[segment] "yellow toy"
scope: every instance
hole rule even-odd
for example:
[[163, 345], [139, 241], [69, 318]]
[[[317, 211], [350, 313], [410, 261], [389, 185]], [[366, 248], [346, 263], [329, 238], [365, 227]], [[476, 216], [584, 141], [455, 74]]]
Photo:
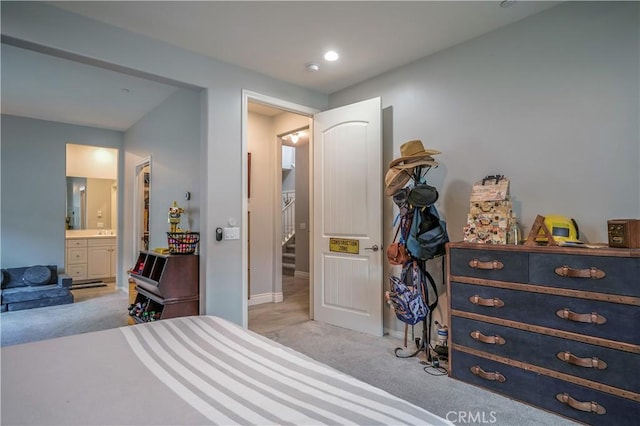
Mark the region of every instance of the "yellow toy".
[[184, 213], [184, 209], [178, 206], [176, 201], [174, 201], [173, 206], [169, 208], [168, 217], [168, 222], [170, 225], [170, 232], [180, 232], [179, 228], [180, 218], [182, 213]]
[[[575, 220], [561, 215], [547, 215], [544, 219], [544, 223], [556, 242], [569, 243], [580, 243], [578, 226]], [[543, 243], [547, 242], [547, 239], [541, 231], [536, 239], [536, 242]]]

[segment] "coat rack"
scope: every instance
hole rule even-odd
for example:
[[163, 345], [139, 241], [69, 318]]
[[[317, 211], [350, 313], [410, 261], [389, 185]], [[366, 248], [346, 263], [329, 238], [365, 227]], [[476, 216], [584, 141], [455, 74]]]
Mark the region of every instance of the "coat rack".
[[[422, 322], [423, 327], [421, 340], [414, 352], [409, 353], [405, 353], [405, 348], [401, 347], [395, 348], [394, 353], [397, 358], [409, 358], [418, 356], [424, 350], [427, 361], [431, 363], [431, 355], [429, 351], [430, 337], [430, 332], [432, 320], [432, 309], [429, 310], [425, 318]], [[421, 181], [423, 176], [423, 166], [416, 166], [413, 171], [412, 178], [414, 185], [418, 185]], [[426, 270], [426, 260], [418, 260], [418, 266], [430, 279], [430, 276]], [[425, 303], [429, 306], [428, 299], [429, 291], [425, 287]], [[404, 343], [407, 344], [407, 337], [408, 325], [405, 323], [405, 338]], [[432, 166], [425, 166], [424, 174], [426, 174]], [[438, 298], [437, 289], [434, 288], [436, 300]]]

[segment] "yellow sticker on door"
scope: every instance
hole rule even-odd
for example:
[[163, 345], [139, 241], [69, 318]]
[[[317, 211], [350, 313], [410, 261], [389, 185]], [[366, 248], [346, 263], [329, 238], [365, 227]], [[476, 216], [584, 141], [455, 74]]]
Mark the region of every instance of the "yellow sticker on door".
[[331, 252], [347, 253], [354, 254], [359, 254], [359, 240], [346, 239], [330, 238], [329, 243], [329, 248]]

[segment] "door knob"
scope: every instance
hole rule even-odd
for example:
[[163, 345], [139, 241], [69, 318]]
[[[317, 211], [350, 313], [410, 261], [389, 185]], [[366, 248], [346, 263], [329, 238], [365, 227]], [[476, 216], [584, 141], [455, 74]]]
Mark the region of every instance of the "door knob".
[[363, 250], [371, 250], [375, 252], [377, 252], [379, 249], [378, 245], [375, 245], [375, 243], [372, 247], [368, 247]]

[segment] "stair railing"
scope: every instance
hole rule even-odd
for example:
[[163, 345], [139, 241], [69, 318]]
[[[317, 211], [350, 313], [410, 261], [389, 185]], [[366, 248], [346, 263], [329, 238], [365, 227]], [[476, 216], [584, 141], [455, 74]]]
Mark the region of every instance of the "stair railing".
[[283, 245], [290, 239], [294, 236], [295, 232], [295, 192], [283, 192], [282, 195], [283, 206], [282, 209], [282, 243]]

